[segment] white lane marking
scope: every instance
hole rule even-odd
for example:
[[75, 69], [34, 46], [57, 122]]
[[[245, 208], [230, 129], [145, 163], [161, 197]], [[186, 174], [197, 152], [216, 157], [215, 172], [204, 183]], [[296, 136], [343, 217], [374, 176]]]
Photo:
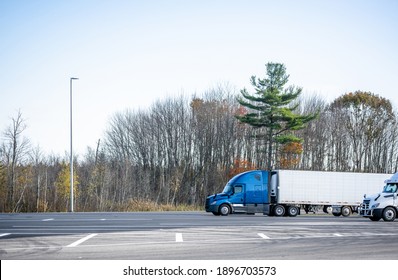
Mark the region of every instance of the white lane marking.
[[334, 233], [333, 235], [337, 237], [341, 237], [344, 236], [338, 233]]
[[54, 220], [54, 218], [50, 218], [48, 219], [44, 219], [41, 221], [50, 221]]
[[12, 233], [2, 233], [4, 234], [0, 234], [0, 238], [6, 236], [10, 235]]
[[104, 221], [107, 219], [104, 218], [99, 220]]
[[264, 239], [270, 239], [270, 237], [262, 233], [258, 233], [257, 235]]
[[49, 228], [53, 229], [54, 228], [95, 228], [138, 228], [157, 228], [159, 227], [155, 225], [153, 226], [122, 226], [118, 225], [114, 226], [98, 225], [92, 226], [61, 226], [63, 225], [57, 226], [32, 226], [26, 225], [28, 226], [12, 226], [12, 228], [25, 229], [32, 229]]
[[176, 233], [176, 242], [183, 242], [183, 240], [182, 233]]
[[67, 247], [75, 247], [91, 238], [97, 235], [98, 234], [91, 234], [77, 241], [66, 246]]

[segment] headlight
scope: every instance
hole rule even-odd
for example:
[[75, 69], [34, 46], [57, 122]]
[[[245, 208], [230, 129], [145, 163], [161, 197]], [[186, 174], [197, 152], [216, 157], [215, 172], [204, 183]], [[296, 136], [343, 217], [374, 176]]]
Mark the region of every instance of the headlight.
[[214, 201], [209, 205], [215, 205], [217, 202], [218, 201]]
[[376, 203], [372, 205], [371, 208], [377, 208], [380, 204], [381, 203]]

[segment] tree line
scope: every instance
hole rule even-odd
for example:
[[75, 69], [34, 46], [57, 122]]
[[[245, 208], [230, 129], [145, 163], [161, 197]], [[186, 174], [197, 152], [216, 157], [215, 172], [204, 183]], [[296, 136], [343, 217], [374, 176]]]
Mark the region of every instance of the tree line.
[[[88, 148], [84, 155], [74, 156], [75, 211], [117, 211], [138, 210], [134, 207], [146, 201], [157, 205], [189, 205], [199, 207], [203, 205], [208, 194], [219, 192], [230, 177], [244, 170], [267, 168], [270, 149], [274, 168], [312, 170], [387, 173], [397, 172], [398, 162], [397, 115], [389, 100], [369, 92], [359, 91], [344, 94], [330, 102], [315, 94], [297, 97], [293, 107], [296, 114], [309, 115], [314, 113], [318, 116], [301, 129], [290, 133], [302, 141], [269, 143], [266, 128], [254, 127], [239, 121], [239, 117], [249, 113], [250, 109], [238, 102], [239, 92], [227, 85], [221, 85], [199, 95], [171, 97], [156, 101], [148, 110], [124, 110], [113, 115], [104, 134], [95, 147]], [[68, 211], [69, 207], [69, 161], [67, 157], [45, 155], [39, 148], [32, 148], [24, 135], [26, 124], [20, 111], [11, 121], [11, 125], [3, 131], [0, 146], [0, 212]]]

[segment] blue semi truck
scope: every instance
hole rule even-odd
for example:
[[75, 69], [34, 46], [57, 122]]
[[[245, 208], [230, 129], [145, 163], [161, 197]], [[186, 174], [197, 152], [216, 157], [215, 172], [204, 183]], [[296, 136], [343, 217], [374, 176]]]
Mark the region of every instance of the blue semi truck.
[[300, 214], [300, 209], [304, 209], [306, 212], [322, 210], [326, 213], [331, 212], [336, 216], [348, 216], [359, 210], [364, 193], [372, 193], [377, 191], [386, 178], [390, 178], [391, 174], [337, 172], [282, 170], [269, 171], [261, 170], [254, 170], [239, 174], [229, 180], [221, 193], [211, 195], [207, 197], [205, 207], [206, 212], [211, 212], [215, 215], [225, 216], [234, 213], [245, 213], [250, 214], [261, 213], [271, 216], [296, 216]]

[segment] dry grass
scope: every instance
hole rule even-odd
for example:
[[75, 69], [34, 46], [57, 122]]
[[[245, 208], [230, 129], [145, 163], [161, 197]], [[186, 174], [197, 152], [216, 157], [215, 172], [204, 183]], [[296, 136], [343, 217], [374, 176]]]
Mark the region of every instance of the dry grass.
[[119, 211], [126, 212], [139, 212], [162, 211], [193, 211], [204, 210], [200, 208], [200, 207], [192, 205], [182, 204], [177, 205], [167, 204], [158, 204], [154, 201], [146, 200], [132, 199], [127, 203], [123, 205], [121, 205]]

